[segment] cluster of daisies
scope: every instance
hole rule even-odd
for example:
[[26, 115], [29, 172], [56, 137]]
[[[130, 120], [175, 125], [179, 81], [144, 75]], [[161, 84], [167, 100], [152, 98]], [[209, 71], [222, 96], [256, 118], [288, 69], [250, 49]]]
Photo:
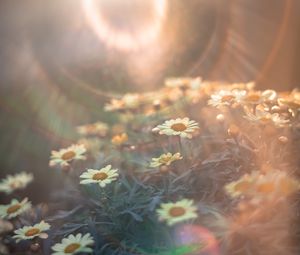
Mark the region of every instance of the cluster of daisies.
[[[107, 144], [122, 153], [122, 148], [135, 149], [135, 145], [131, 145], [131, 137], [124, 123], [131, 125], [134, 116], [139, 114], [148, 115], [172, 116], [171, 106], [179, 104], [186, 106], [193, 104], [199, 104], [205, 107], [215, 108], [213, 119], [223, 124], [225, 119], [234, 119], [227, 112], [232, 111], [240, 111], [242, 119], [255, 125], [264, 127], [271, 126], [279, 129], [288, 128], [299, 121], [300, 99], [300, 94], [297, 90], [290, 93], [278, 93], [272, 90], [258, 91], [254, 89], [254, 83], [238, 84], [227, 84], [204, 81], [200, 78], [172, 78], [166, 80], [165, 87], [155, 92], [149, 92], [141, 94], [126, 94], [121, 97], [115, 98], [105, 105], [105, 110], [111, 112], [118, 112], [120, 119], [120, 123], [112, 125], [99, 121], [77, 127], [77, 131], [82, 137], [77, 144], [51, 152], [49, 166], [72, 171], [76, 162], [89, 159], [90, 153], [97, 157], [97, 153], [102, 150], [107, 152]], [[267, 199], [271, 200], [282, 199], [299, 190], [300, 182], [285, 172], [272, 168], [272, 171], [252, 171], [225, 185], [224, 190], [232, 199], [243, 198], [249, 199], [253, 204], [260, 204]], [[163, 136], [178, 142], [178, 150], [168, 150], [164, 149], [164, 153], [152, 155], [146, 163], [150, 171], [170, 172], [171, 168], [184, 161], [189, 161], [182, 149], [182, 140], [186, 144], [201, 135], [201, 130], [198, 122], [187, 117], [176, 118], [170, 119], [164, 118], [147, 129], [142, 129], [155, 136]], [[158, 221], [165, 222], [169, 227], [183, 222], [193, 221], [198, 218], [198, 210], [196, 202], [192, 199], [175, 194], [177, 199], [165, 199], [156, 206], [156, 216]], [[114, 184], [124, 173], [113, 167], [115, 161], [98, 169], [90, 168], [80, 170], [78, 181], [79, 185], [98, 185], [102, 189]], [[84, 253], [93, 253], [94, 239], [90, 233], [73, 233], [52, 246], [53, 255]], [[35, 224], [15, 229], [13, 237], [17, 242], [29, 240], [35, 242], [38, 238], [47, 239], [51, 229], [51, 225], [43, 220]], [[19, 199], [13, 198], [9, 204], [0, 206], [0, 217], [4, 220], [14, 222], [17, 218], [31, 210], [32, 205], [28, 198]], [[11, 194], [17, 190], [24, 189], [33, 179], [32, 174], [21, 173], [14, 176], [10, 175], [0, 182], [0, 192]], [[228, 126], [228, 134], [235, 139], [236, 145], [241, 148], [237, 138], [240, 132], [239, 122]], [[281, 136], [279, 141], [286, 142], [288, 137]], [[208, 118], [204, 115], [198, 119]]]
[[[189, 199], [181, 199], [181, 200], [174, 202], [161, 203], [160, 207], [157, 211], [158, 218], [160, 221], [164, 221], [171, 226], [177, 223], [197, 218], [197, 207], [194, 205], [194, 201]], [[179, 118], [165, 121], [164, 123], [153, 128], [153, 133], [157, 132], [162, 135], [173, 136], [190, 139], [195, 135], [196, 135], [199, 128], [198, 123], [188, 118]], [[102, 188], [103, 188], [117, 180], [119, 176], [118, 169], [113, 169], [111, 164], [99, 169], [88, 169], [80, 175], [80, 184], [84, 185], [97, 184]], [[50, 160], [50, 166], [55, 166], [63, 167], [70, 164], [74, 161], [87, 159], [85, 155], [86, 151], [85, 146], [81, 144], [79, 145], [71, 145], [70, 147], [61, 149], [58, 151], [53, 151]], [[149, 168], [160, 168], [164, 166], [169, 166], [174, 162], [183, 159], [183, 158], [179, 151], [173, 154], [169, 152], [161, 154], [158, 158], [153, 158], [149, 164]], [[128, 139], [126, 134], [126, 138], [122, 135], [113, 137], [112, 142], [114, 144], [120, 144], [122, 139]], [[85, 126], [81, 126], [81, 133]], [[117, 143], [117, 139], [121, 141]]]
[[[30, 201], [26, 198], [20, 200], [13, 198], [9, 204], [5, 205], [0, 205], [0, 212], [1, 224], [2, 224], [1, 228], [4, 232], [8, 230], [12, 230], [15, 222], [18, 222], [17, 218], [28, 212], [32, 209], [32, 205]], [[52, 246], [53, 254], [55, 255], [74, 254], [80, 252], [92, 252], [92, 250], [89, 246], [94, 243], [93, 239], [90, 234], [81, 235], [80, 233], [75, 236], [71, 234], [66, 238], [62, 239], [61, 243], [58, 243]], [[51, 225], [43, 220], [38, 223], [30, 226], [24, 226], [20, 228], [14, 230], [13, 238], [15, 239], [17, 243], [21, 241], [33, 241], [33, 245], [38, 238], [45, 239], [49, 238], [47, 233], [50, 229]], [[29, 183], [33, 181], [33, 175], [25, 172], [23, 172], [13, 175], [9, 175], [4, 179], [0, 183], [0, 191], [8, 194], [12, 194], [15, 191], [26, 188]]]

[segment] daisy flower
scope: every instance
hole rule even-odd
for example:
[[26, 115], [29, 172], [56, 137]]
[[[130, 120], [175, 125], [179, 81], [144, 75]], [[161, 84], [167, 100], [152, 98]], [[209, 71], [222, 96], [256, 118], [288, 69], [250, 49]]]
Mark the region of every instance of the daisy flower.
[[120, 99], [112, 99], [109, 104], [106, 104], [104, 108], [107, 111], [115, 111], [127, 109], [135, 109], [140, 106], [143, 97], [139, 94], [130, 93], [126, 94]]
[[182, 200], [176, 202], [162, 203], [157, 211], [158, 217], [160, 221], [166, 221], [169, 226], [191, 219], [193, 219], [197, 218], [197, 209], [195, 205], [194, 204], [193, 200], [186, 199], [182, 199]]
[[33, 175], [30, 173], [23, 172], [13, 175], [9, 175], [4, 179], [0, 182], [0, 191], [9, 194], [16, 190], [20, 189], [24, 189], [33, 179]]
[[173, 119], [165, 121], [162, 125], [159, 125], [152, 130], [154, 132], [159, 132], [159, 134], [164, 134], [170, 136], [175, 136], [177, 135], [183, 138], [192, 138], [192, 134], [197, 130], [199, 129], [198, 125], [199, 124], [194, 121], [189, 119], [190, 118], [186, 118], [180, 119], [182, 118], [176, 118], [178, 119]]
[[36, 237], [39, 237], [44, 239], [48, 237], [48, 235], [44, 232], [50, 229], [50, 224], [47, 223], [43, 221], [41, 221], [41, 222], [32, 226], [25, 226], [14, 231], [15, 235], [13, 237], [18, 242], [22, 240], [27, 240], [32, 239]]
[[92, 245], [94, 244], [94, 240], [93, 239], [89, 233], [83, 235], [80, 233], [75, 236], [72, 234], [67, 237], [68, 238], [63, 238], [61, 243], [58, 243], [51, 247], [54, 252], [52, 255], [69, 255], [79, 253], [91, 253], [94, 251], [90, 248], [86, 246]]
[[0, 205], [0, 217], [9, 219], [14, 218], [19, 215], [23, 213], [31, 208], [31, 204], [28, 200], [27, 198], [26, 198], [19, 202], [17, 199], [12, 199], [9, 205]]
[[87, 171], [80, 175], [80, 178], [84, 179], [80, 181], [80, 184], [85, 184], [98, 183], [100, 187], [104, 187], [108, 184], [116, 180], [119, 175], [117, 169], [111, 169], [111, 165], [107, 165], [106, 167], [99, 169], [101, 170], [88, 169]]
[[225, 190], [229, 196], [230, 195], [233, 198], [239, 197], [239, 196], [247, 194], [252, 191], [253, 188], [256, 175], [260, 173], [256, 172], [253, 172], [252, 175], [245, 174], [244, 176], [239, 179], [239, 180], [228, 183], [225, 187]]
[[244, 90], [239, 90], [236, 89], [232, 90], [222, 90], [218, 91], [211, 95], [211, 99], [208, 102], [208, 104], [214, 106], [214, 107], [229, 106], [233, 105], [235, 103], [240, 103], [241, 99], [246, 95], [246, 91]]
[[71, 145], [71, 146], [67, 148], [61, 149], [58, 151], [53, 151], [51, 152], [51, 156], [49, 164], [51, 166], [59, 165], [61, 166], [65, 166], [69, 165], [70, 162], [74, 160], [84, 160], [87, 158], [83, 155], [86, 151], [86, 149], [83, 144], [78, 144], [80, 145]]
[[180, 153], [176, 153], [172, 155], [171, 153], [161, 154], [158, 158], [152, 158], [152, 160], [149, 166], [154, 168], [162, 165], [166, 165], [168, 166], [173, 162], [182, 159], [182, 157]]
[[290, 120], [283, 118], [280, 114], [276, 113], [270, 113], [266, 111], [259, 109], [256, 110], [255, 114], [253, 114], [246, 106], [245, 109], [244, 108], [246, 114], [245, 118], [253, 122], [257, 122], [257, 123], [265, 125], [271, 123], [272, 123], [276, 126], [280, 127], [285, 126], [289, 124]]
[[229, 195], [233, 197], [237, 197], [243, 195], [249, 197], [255, 198], [257, 200], [264, 198], [275, 198], [286, 197], [300, 189], [300, 185], [299, 181], [287, 175], [287, 173], [279, 170], [272, 170], [274, 171], [269, 171], [265, 174], [262, 174], [258, 171], [254, 171], [250, 174], [247, 174], [243, 176], [238, 180], [230, 183], [225, 186], [225, 189]]
[[77, 132], [82, 135], [94, 135], [105, 136], [107, 133], [109, 128], [107, 124], [102, 122], [96, 122], [92, 124], [88, 124], [80, 126], [77, 127]]

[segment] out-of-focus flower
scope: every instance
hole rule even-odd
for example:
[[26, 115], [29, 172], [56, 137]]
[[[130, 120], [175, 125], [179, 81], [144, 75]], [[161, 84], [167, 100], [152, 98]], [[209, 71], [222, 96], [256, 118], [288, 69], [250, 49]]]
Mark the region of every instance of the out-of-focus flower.
[[285, 118], [279, 114], [277, 113], [270, 113], [266, 111], [259, 109], [256, 110], [255, 114], [253, 114], [246, 106], [244, 109], [246, 114], [245, 118], [253, 122], [257, 122], [256, 123], [265, 125], [269, 124], [273, 124], [276, 126], [280, 127], [289, 125], [290, 121], [290, 120]]
[[92, 169], [88, 169], [88, 170], [79, 176], [81, 177], [79, 178], [84, 179], [80, 181], [80, 184], [85, 184], [98, 183], [100, 187], [104, 187], [108, 184], [116, 180], [119, 175], [117, 169], [112, 169], [110, 164], [105, 167], [98, 170]]
[[120, 110], [124, 108], [124, 102], [122, 100], [116, 99], [111, 99], [110, 103], [109, 103], [104, 106], [104, 110], [107, 111], [116, 111]]
[[252, 91], [246, 94], [246, 95], [242, 97], [242, 100], [241, 100], [243, 104], [246, 104], [257, 105], [263, 102], [263, 98], [260, 91]]
[[82, 135], [91, 135], [106, 136], [107, 133], [109, 128], [107, 124], [102, 122], [96, 122], [96, 123], [79, 126], [77, 128], [77, 132]]
[[17, 199], [12, 199], [9, 205], [0, 205], [0, 217], [9, 219], [14, 218], [19, 215], [23, 213], [31, 208], [31, 204], [28, 200], [27, 198], [26, 198], [19, 202]]
[[12, 231], [14, 227], [12, 223], [6, 220], [4, 220], [0, 219], [0, 235], [4, 233]]
[[104, 108], [107, 111], [113, 111], [124, 110], [129, 109], [130, 110], [138, 108], [143, 101], [143, 96], [139, 94], [135, 93], [127, 93], [129, 94], [125, 94], [121, 99], [112, 99], [109, 104], [106, 104]]
[[95, 137], [91, 138], [86, 138], [80, 139], [78, 140], [78, 144], [80, 144], [84, 145], [85, 148], [90, 152], [95, 153], [99, 152], [100, 146], [101, 148], [101, 140], [99, 138]]
[[193, 104], [195, 104], [199, 102], [203, 96], [203, 94], [200, 90], [192, 89], [188, 89], [186, 92], [185, 98], [186, 96], [187, 101]]
[[258, 200], [269, 198], [277, 198], [284, 197], [288, 196], [298, 190], [299, 190], [300, 186], [299, 181], [287, 175], [287, 173], [279, 170], [272, 171], [268, 171], [266, 174], [262, 174], [258, 171], [254, 171], [249, 175], [247, 174], [243, 176], [238, 180], [230, 183], [225, 186], [225, 189], [229, 195], [233, 197], [237, 197], [242, 195], [248, 197]]
[[41, 222], [32, 226], [25, 226], [14, 231], [15, 235], [13, 237], [18, 242], [22, 240], [27, 240], [32, 239], [36, 237], [39, 237], [45, 239], [49, 236], [45, 233], [45, 232], [50, 229], [50, 224], [46, 223], [45, 221], [41, 221]]
[[142, 95], [138, 94], [133, 94], [127, 93], [129, 94], [125, 94], [122, 99], [126, 108], [133, 109], [137, 108], [140, 104], [142, 101], [142, 97], [143, 99]]
[[33, 179], [33, 175], [30, 173], [23, 172], [13, 175], [9, 175], [4, 179], [0, 182], [0, 192], [4, 192], [8, 194], [12, 193], [14, 191], [20, 189], [24, 189]]
[[291, 112], [293, 116], [296, 116], [298, 112], [300, 109], [300, 98], [299, 93], [292, 93], [291, 95], [284, 97], [279, 98], [278, 101], [279, 106], [283, 106], [288, 107], [289, 112]]
[[170, 136], [179, 136], [183, 138], [192, 138], [193, 133], [199, 129], [198, 125], [199, 124], [194, 121], [189, 119], [190, 118], [186, 118], [180, 119], [182, 118], [176, 118], [178, 119], [173, 119], [165, 121], [162, 125], [159, 125], [152, 130], [154, 132], [159, 132], [159, 134], [164, 134]]
[[208, 104], [214, 106], [214, 107], [229, 106], [240, 103], [242, 99], [246, 94], [247, 92], [244, 90], [240, 90], [234, 89], [236, 90], [222, 90], [218, 91], [211, 95], [211, 99], [208, 102]]
[[197, 213], [197, 209], [195, 205], [194, 204], [193, 200], [186, 199], [182, 199], [182, 200], [175, 202], [162, 203], [157, 211], [158, 217], [160, 221], [166, 221], [166, 223], [170, 226], [177, 224], [177, 223], [192, 219], [194, 219], [198, 217]]
[[258, 173], [259, 172], [253, 172], [251, 175], [247, 174], [246, 173], [243, 177], [236, 181], [234, 181], [226, 185], [225, 188], [226, 192], [232, 197], [238, 197], [243, 194], [248, 194], [251, 190], [253, 188], [253, 184], [256, 176]]
[[113, 136], [112, 140], [111, 141], [113, 144], [119, 146], [127, 142], [128, 140], [128, 135], [125, 133], [121, 133], [123, 134]]
[[180, 78], [169, 78], [165, 80], [165, 85], [166, 87], [177, 88], [188, 87], [190, 83], [191, 79], [192, 78], [186, 77], [182, 77]]
[[77, 144], [75, 145], [71, 145], [70, 147], [61, 149], [58, 151], [53, 151], [51, 152], [51, 156], [49, 164], [51, 166], [59, 165], [62, 166], [68, 166], [71, 161], [76, 160], [84, 160], [87, 158], [83, 155], [86, 151], [86, 149], [83, 144]]
[[182, 159], [182, 156], [178, 153], [173, 154], [171, 153], [161, 154], [158, 158], [152, 158], [152, 160], [149, 166], [154, 168], [162, 165], [166, 165], [168, 166], [173, 162]]
[[53, 247], [52, 245], [52, 250], [55, 252], [51, 255], [69, 255], [79, 253], [92, 253], [93, 251], [89, 246], [94, 244], [94, 240], [93, 239], [89, 233], [83, 235], [79, 233], [75, 236], [72, 234], [67, 237], [68, 238], [63, 238], [61, 243], [56, 243]]
[[166, 87], [175, 88], [185, 88], [198, 89], [201, 87], [201, 83], [202, 79], [199, 77], [194, 78], [186, 77], [183, 77], [179, 78], [169, 78], [165, 80], [165, 85]]

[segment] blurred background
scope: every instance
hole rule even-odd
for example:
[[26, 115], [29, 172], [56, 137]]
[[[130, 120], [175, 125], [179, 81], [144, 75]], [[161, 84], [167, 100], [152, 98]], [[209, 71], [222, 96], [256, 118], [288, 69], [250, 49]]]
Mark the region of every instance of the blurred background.
[[[153, 90], [163, 85], [164, 77], [175, 76], [200, 76], [206, 79], [233, 82], [243, 82], [254, 80], [261, 89], [271, 88], [281, 90], [288, 90], [298, 87], [300, 83], [300, 75], [298, 71], [300, 52], [300, 0], [144, 0], [58, 0], [46, 1], [24, 0], [0, 0], [0, 58], [1, 62], [0, 75], [0, 132], [1, 136], [0, 151], [0, 177], [19, 171], [33, 172], [37, 180], [27, 192], [34, 202], [48, 199], [48, 194], [51, 186], [59, 185], [48, 165], [50, 151], [72, 143], [76, 137], [74, 126], [109, 118], [103, 111], [103, 105], [110, 95]], [[44, 191], [35, 194], [40, 189]]]

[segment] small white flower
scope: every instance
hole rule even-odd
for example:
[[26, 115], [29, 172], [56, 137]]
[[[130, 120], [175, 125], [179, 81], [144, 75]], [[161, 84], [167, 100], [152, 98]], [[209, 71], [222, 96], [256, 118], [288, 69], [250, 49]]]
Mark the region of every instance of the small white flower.
[[154, 168], [162, 165], [166, 165], [168, 166], [173, 162], [182, 159], [182, 157], [180, 153], [176, 153], [172, 155], [171, 153], [161, 154], [158, 158], [152, 158], [152, 160], [149, 166]]
[[51, 166], [59, 165], [62, 166], [68, 166], [71, 161], [76, 160], [84, 160], [87, 158], [83, 155], [86, 151], [86, 149], [83, 144], [78, 144], [80, 145], [71, 145], [71, 146], [67, 148], [61, 149], [58, 151], [53, 151], [51, 152], [51, 156], [49, 164]]
[[12, 201], [7, 205], [0, 205], [0, 217], [9, 219], [14, 218], [19, 215], [28, 210], [31, 208], [31, 203], [27, 201], [29, 200], [26, 198], [20, 202], [16, 199], [12, 199]]
[[182, 199], [182, 200], [175, 202], [163, 203], [161, 204], [159, 209], [157, 209], [157, 213], [160, 221], [166, 221], [169, 226], [191, 219], [194, 219], [198, 217], [197, 213], [197, 209], [195, 205], [194, 204], [193, 200], [186, 199]]
[[208, 102], [208, 104], [216, 107], [226, 106], [230, 106], [234, 104], [235, 103], [240, 103], [242, 99], [246, 94], [247, 92], [244, 90], [239, 90], [236, 89], [232, 90], [222, 90], [218, 91], [211, 95], [211, 99]]
[[24, 189], [33, 179], [33, 175], [25, 172], [21, 172], [14, 175], [9, 175], [4, 179], [0, 182], [0, 192], [4, 192], [8, 194], [9, 194], [16, 190], [20, 189]]
[[58, 243], [51, 247], [54, 252], [52, 255], [69, 255], [79, 253], [91, 253], [94, 251], [90, 248], [86, 246], [93, 245], [94, 241], [90, 234], [88, 233], [82, 236], [81, 232], [75, 236], [72, 234], [67, 237], [68, 238], [63, 238], [61, 243]]
[[84, 179], [80, 181], [80, 184], [85, 184], [98, 183], [100, 187], [104, 187], [108, 184], [116, 180], [119, 174], [117, 172], [119, 171], [116, 169], [111, 169], [111, 165], [107, 165], [106, 167], [102, 168], [99, 170], [92, 169], [88, 169], [87, 171], [80, 175], [80, 178]]
[[178, 119], [173, 119], [165, 121], [162, 125], [159, 125], [152, 130], [154, 132], [159, 132], [159, 134], [164, 134], [170, 136], [175, 136], [177, 135], [183, 138], [192, 138], [193, 133], [197, 130], [199, 129], [198, 125], [199, 124], [192, 120], [189, 120], [189, 118], [185, 118], [181, 119], [182, 118], [176, 118]]
[[258, 109], [256, 111], [254, 115], [249, 109], [245, 107], [244, 109], [246, 114], [245, 118], [253, 122], [255, 122], [259, 124], [263, 124], [264, 125], [272, 123], [276, 126], [281, 127], [286, 126], [290, 124], [290, 120], [286, 119], [279, 114], [277, 113], [271, 113]]
[[50, 224], [47, 223], [43, 221], [41, 221], [41, 222], [32, 226], [25, 226], [14, 231], [15, 235], [13, 236], [17, 241], [18, 242], [22, 240], [27, 240], [32, 239], [36, 237], [45, 238], [46, 238], [49, 236], [44, 232], [50, 229]]

